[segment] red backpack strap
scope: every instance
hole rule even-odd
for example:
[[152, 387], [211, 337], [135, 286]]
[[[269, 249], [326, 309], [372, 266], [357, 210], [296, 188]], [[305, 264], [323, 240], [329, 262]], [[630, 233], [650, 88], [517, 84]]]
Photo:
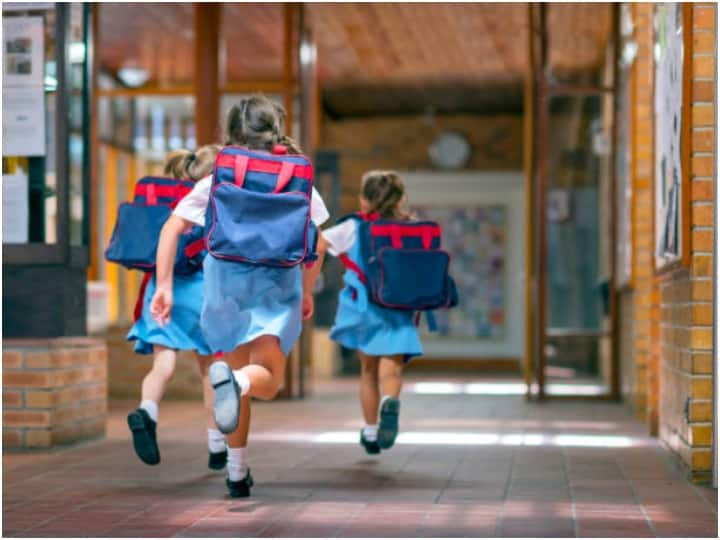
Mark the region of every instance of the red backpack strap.
[[134, 321], [137, 322], [141, 318], [144, 298], [145, 293], [149, 282], [152, 276], [152, 272], [146, 272], [141, 283], [139, 293], [134, 309]]
[[153, 206], [157, 205], [157, 194], [156, 185], [153, 183], [147, 183], [145, 192], [147, 204]]
[[193, 258], [200, 253], [205, 249], [205, 238], [200, 238], [190, 243], [186, 246], [184, 251], [185, 255], [189, 258]]
[[343, 265], [346, 269], [355, 273], [358, 277], [362, 283], [366, 285], [368, 282], [367, 277], [360, 267], [346, 254], [344, 253], [339, 256], [339, 259]]
[[238, 187], [242, 187], [244, 183], [245, 177], [247, 170], [249, 161], [249, 157], [245, 155], [239, 154], [235, 156], [234, 170], [235, 172], [235, 183]]
[[283, 191], [287, 186], [291, 180], [295, 169], [295, 164], [288, 162], [283, 162], [280, 171], [278, 175], [278, 179], [273, 193], [279, 193]]

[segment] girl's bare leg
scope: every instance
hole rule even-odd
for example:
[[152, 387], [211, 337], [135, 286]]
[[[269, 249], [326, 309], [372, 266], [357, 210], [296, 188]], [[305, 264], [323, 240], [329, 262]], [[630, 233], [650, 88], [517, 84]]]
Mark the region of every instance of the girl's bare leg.
[[378, 367], [379, 365], [379, 358], [375, 356], [370, 356], [358, 351], [358, 355], [361, 361], [360, 398], [364, 418], [366, 425], [375, 425], [378, 421], [378, 411], [380, 400]]

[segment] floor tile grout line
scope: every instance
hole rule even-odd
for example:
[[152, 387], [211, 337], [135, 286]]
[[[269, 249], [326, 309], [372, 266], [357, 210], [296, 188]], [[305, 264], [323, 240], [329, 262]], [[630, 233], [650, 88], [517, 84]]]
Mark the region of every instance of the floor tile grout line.
[[644, 505], [641, 501], [633, 481], [626, 473], [622, 464], [615, 458], [615, 462], [617, 465], [622, 477], [629, 486], [636, 504], [640, 510], [650, 530], [655, 537], [659, 537], [659, 536], [654, 523], [647, 512]]
[[573, 524], [573, 529], [574, 535], [577, 539], [579, 536], [579, 523], [577, 517], [577, 511], [574, 490], [571, 484], [569, 469], [569, 464], [567, 448], [562, 447], [562, 451], [565, 479], [566, 486], [571, 509], [571, 516]]
[[511, 453], [510, 466], [506, 483], [504, 488], [500, 506], [496, 519], [495, 537], [501, 537], [504, 524], [505, 511], [505, 507], [513, 480], [515, 472], [515, 464], [517, 448], [513, 448]]
[[454, 467], [452, 471], [448, 477], [444, 486], [439, 490], [438, 494], [434, 500], [432, 504], [439, 504], [439, 500], [442, 498], [442, 494], [446, 491], [454, 478], [457, 471], [460, 465], [464, 460], [464, 455], [456, 462]]
[[712, 504], [704, 495], [700, 490], [699, 486], [698, 486], [691, 482], [689, 482], [692, 489], [696, 492], [698, 496], [703, 502], [710, 510], [713, 515], [718, 518], [717, 507]]

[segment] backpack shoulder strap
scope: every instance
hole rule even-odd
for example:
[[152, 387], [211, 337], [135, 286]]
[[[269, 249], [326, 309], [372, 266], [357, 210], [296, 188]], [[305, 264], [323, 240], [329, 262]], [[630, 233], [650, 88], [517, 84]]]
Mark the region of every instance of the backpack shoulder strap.
[[[368, 282], [367, 276], [356, 262], [351, 259], [346, 253], [342, 253], [338, 258], [346, 269], [356, 274], [361, 282], [366, 285]], [[358, 226], [367, 221], [363, 215], [359, 213], [352, 213], [341, 217], [337, 220], [336, 225], [352, 220], [357, 222]], [[362, 235], [358, 234], [358, 239], [359, 241]]]

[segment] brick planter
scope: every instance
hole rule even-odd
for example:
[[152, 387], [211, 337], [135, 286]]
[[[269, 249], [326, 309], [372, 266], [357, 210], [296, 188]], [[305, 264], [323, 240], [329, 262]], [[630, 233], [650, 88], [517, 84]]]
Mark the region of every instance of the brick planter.
[[3, 449], [25, 450], [30, 449], [47, 449], [55, 446], [103, 437], [106, 429], [107, 403], [107, 349], [104, 341], [90, 338], [61, 338], [57, 339], [20, 339], [4, 340], [2, 364], [3, 380]]

